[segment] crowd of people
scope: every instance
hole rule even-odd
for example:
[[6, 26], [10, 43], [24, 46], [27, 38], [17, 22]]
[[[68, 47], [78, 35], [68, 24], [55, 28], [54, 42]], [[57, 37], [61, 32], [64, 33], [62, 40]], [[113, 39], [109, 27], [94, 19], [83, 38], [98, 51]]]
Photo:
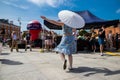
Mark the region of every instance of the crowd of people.
[[54, 31], [50, 31], [44, 30], [40, 33], [40, 40], [41, 38], [43, 45], [42, 43], [42, 48], [43, 48], [47, 51], [51, 51], [56, 45], [57, 35]]
[[[120, 35], [119, 33], [113, 34], [111, 29], [110, 31], [109, 29], [108, 34], [105, 34], [105, 30], [104, 27], [101, 27], [101, 28], [97, 30], [99, 32], [95, 32], [97, 31], [93, 28], [89, 31], [91, 32], [87, 32], [91, 35], [86, 35], [85, 33], [82, 37], [83, 39], [88, 41], [91, 47], [91, 51], [95, 53], [97, 48], [98, 48], [97, 44], [95, 43], [98, 42], [100, 46], [99, 45], [99, 49], [102, 56], [103, 54], [103, 49], [105, 49], [111, 51], [114, 49], [118, 50], [119, 48], [119, 43]], [[42, 39], [42, 49], [43, 47], [45, 51], [52, 51], [54, 47], [55, 48], [57, 45], [57, 33], [56, 33], [53, 31], [42, 30], [40, 33], [39, 38], [41, 41]], [[29, 47], [31, 52], [32, 50], [33, 41], [31, 41], [30, 36], [31, 38], [31, 33], [30, 35], [29, 31], [25, 32], [26, 33], [22, 32], [21, 33], [21, 37], [18, 37], [15, 31], [14, 30], [11, 34], [11, 41], [12, 39], [11, 43], [10, 48], [11, 46], [11, 53], [13, 50], [14, 46], [15, 46], [17, 53], [18, 51], [18, 42], [22, 42], [22, 40], [25, 44], [25, 50], [26, 52], [28, 47]], [[4, 40], [6, 40], [5, 37], [5, 31], [3, 27], [0, 31], [0, 40], [2, 44], [2, 46], [4, 46], [6, 41]], [[80, 29], [79, 31], [75, 29], [73, 29], [73, 32], [72, 30], [74, 37], [75, 35], [76, 47], [77, 45], [77, 41], [80, 37], [81, 38], [80, 36], [79, 38], [79, 33]], [[76, 50], [77, 52], [77, 47]]]
[[91, 47], [91, 51], [95, 53], [97, 48], [99, 47], [99, 52], [100, 50], [101, 55], [103, 55], [103, 50], [114, 51], [116, 48], [116, 52], [119, 48], [119, 44], [120, 46], [119, 42], [120, 38], [120, 34], [118, 33], [114, 34], [113, 35], [112, 30], [109, 30], [107, 35], [105, 29], [103, 26], [99, 29], [95, 29], [93, 28], [90, 30], [91, 31], [81, 36], [80, 37], [78, 33], [78, 40], [80, 38], [86, 40]]

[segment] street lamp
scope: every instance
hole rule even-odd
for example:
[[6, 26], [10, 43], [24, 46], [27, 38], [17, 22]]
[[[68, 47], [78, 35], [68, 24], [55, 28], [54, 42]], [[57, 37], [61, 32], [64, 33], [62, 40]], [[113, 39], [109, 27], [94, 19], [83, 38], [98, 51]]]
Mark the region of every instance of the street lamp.
[[19, 38], [21, 34], [21, 26], [22, 22], [21, 24], [21, 18], [19, 16], [18, 21], [20, 27], [19, 30]]
[[19, 25], [21, 28], [21, 18], [18, 18]]

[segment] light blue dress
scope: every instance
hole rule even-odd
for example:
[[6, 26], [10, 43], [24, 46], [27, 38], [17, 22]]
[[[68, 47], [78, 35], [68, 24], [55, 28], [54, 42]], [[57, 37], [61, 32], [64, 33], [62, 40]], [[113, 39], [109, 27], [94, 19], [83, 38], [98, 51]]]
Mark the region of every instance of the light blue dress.
[[72, 28], [71, 28], [66, 25], [65, 24], [62, 28], [63, 34], [60, 44], [54, 49], [54, 51], [64, 54], [69, 55], [75, 53], [76, 53], [76, 45], [75, 38], [72, 34]]

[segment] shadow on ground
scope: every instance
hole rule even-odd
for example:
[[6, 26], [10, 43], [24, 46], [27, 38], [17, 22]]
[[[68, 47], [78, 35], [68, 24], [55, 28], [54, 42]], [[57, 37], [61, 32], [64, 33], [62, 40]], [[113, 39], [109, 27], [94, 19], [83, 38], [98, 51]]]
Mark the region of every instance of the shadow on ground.
[[83, 76], [90, 76], [96, 74], [103, 73], [105, 77], [106, 76], [115, 75], [120, 74], [120, 70], [113, 71], [109, 69], [105, 68], [101, 67], [103, 68], [99, 67], [92, 67], [94, 68], [88, 67], [80, 67], [76, 68], [72, 68], [74, 69], [67, 72], [72, 73], [87, 73]]
[[9, 55], [11, 53], [0, 53], [0, 55]]
[[2, 64], [13, 65], [19, 65], [24, 64], [18, 61], [14, 61], [6, 59], [0, 59], [0, 61]]

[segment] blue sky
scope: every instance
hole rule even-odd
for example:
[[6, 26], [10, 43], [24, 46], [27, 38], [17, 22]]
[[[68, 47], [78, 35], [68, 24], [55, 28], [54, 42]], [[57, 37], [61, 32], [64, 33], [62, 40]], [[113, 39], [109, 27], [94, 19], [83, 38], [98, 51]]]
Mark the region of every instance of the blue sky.
[[51, 19], [58, 20], [58, 15], [57, 17], [58, 12], [62, 10], [66, 10], [79, 11], [88, 10], [94, 14], [95, 15], [102, 19], [107, 20], [120, 19], [120, 0], [0, 0], [0, 19], [2, 18], [11, 20], [15, 23], [13, 24], [19, 25], [18, 20], [17, 22], [18, 18], [20, 18], [22, 25], [22, 31], [26, 30], [26, 26], [28, 22], [32, 20], [36, 20], [40, 21], [41, 24], [43, 24], [43, 22], [40, 16], [43, 15]]

